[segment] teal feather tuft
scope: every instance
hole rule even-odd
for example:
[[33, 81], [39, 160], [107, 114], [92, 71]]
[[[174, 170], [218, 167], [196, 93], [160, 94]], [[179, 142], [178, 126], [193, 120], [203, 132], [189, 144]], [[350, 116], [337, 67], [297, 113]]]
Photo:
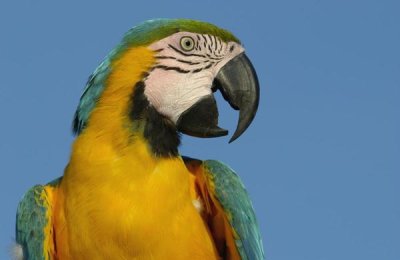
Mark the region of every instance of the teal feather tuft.
[[46, 259], [44, 255], [44, 242], [45, 238], [44, 229], [49, 221], [46, 217], [46, 213], [48, 206], [46, 201], [41, 196], [42, 192], [44, 192], [44, 186], [38, 185], [30, 189], [25, 195], [19, 204], [17, 212], [16, 231], [16, 242], [22, 246], [24, 259], [38, 259], [36, 260]]
[[75, 115], [73, 123], [73, 133], [78, 134], [85, 128], [88, 121], [90, 115], [92, 111], [100, 97], [105, 87], [105, 82], [110, 72], [110, 58], [106, 56], [106, 58], [97, 68], [94, 73], [90, 76], [83, 93], [80, 99]]
[[[46, 192], [44, 188], [46, 186], [36, 185], [29, 190], [23, 197], [18, 206], [16, 218], [16, 241], [18, 245], [22, 247], [23, 255], [24, 259], [31, 259], [40, 260], [49, 259], [44, 254], [44, 246], [45, 236], [51, 234], [45, 234], [44, 229], [51, 220], [47, 218], [46, 213], [51, 207], [46, 199]], [[53, 187], [57, 186], [62, 178], [59, 178], [47, 184]]]

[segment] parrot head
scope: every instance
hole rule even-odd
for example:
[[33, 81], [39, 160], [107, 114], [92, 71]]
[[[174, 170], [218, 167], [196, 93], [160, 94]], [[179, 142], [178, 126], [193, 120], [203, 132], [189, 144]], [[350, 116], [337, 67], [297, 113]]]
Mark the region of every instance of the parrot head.
[[[259, 86], [256, 73], [239, 40], [229, 32], [208, 23], [193, 20], [181, 19], [157, 19], [145, 22], [131, 29], [125, 36], [120, 44], [111, 52], [90, 77], [75, 114], [74, 127], [75, 132], [79, 134], [90, 124], [91, 116], [95, 107], [99, 106], [109, 84], [112, 79], [124, 74], [131, 75], [140, 73], [134, 82], [127, 81], [121, 84], [120, 88], [130, 88], [131, 95], [129, 111], [125, 111], [132, 122], [147, 121], [144, 131], [144, 136], [157, 134], [150, 129], [165, 127], [161, 131], [179, 132], [196, 137], [217, 137], [227, 135], [228, 131], [218, 126], [218, 111], [213, 92], [219, 90], [232, 108], [239, 111], [239, 118], [236, 130], [229, 142], [237, 138], [245, 131], [252, 121], [257, 111], [259, 99]], [[134, 63], [134, 66], [118, 66], [127, 52], [143, 52], [143, 48], [150, 54], [145, 56], [135, 55], [129, 58], [129, 64]], [[120, 89], [116, 88], [113, 93]]]

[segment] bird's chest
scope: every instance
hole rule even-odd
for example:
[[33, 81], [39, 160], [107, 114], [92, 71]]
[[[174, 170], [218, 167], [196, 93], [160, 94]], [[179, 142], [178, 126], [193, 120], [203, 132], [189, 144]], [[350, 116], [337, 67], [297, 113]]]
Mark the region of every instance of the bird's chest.
[[[206, 226], [192, 203], [189, 185], [189, 173], [179, 167], [162, 165], [151, 172], [147, 177], [133, 179], [126, 175], [114, 174], [106, 178], [94, 178], [75, 180], [66, 180], [68, 188], [65, 198], [65, 215], [67, 226], [69, 246], [68, 254], [71, 259], [168, 259], [172, 257], [176, 259], [185, 259], [196, 254], [199, 259], [213, 259], [215, 254], [213, 244]], [[116, 255], [121, 257], [115, 258]]]

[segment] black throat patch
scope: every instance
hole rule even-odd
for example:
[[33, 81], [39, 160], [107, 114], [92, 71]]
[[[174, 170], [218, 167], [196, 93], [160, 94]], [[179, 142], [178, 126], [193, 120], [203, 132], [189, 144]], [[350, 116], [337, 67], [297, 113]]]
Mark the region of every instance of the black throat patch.
[[180, 135], [177, 130], [175, 125], [166, 117], [160, 114], [149, 102], [144, 94], [145, 84], [142, 80], [136, 84], [132, 97], [131, 106], [129, 113], [129, 116], [133, 123], [144, 124], [143, 132], [143, 136], [147, 141], [154, 155], [158, 157], [174, 157], [178, 156], [178, 147], [180, 144]]

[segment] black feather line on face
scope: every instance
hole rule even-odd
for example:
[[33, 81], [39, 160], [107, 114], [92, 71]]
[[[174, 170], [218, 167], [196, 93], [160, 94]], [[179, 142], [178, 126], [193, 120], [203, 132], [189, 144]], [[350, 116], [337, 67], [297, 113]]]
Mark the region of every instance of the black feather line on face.
[[178, 147], [180, 144], [180, 135], [178, 132], [174, 123], [166, 117], [162, 115], [152, 106], [151, 106], [144, 93], [145, 84], [142, 80], [136, 84], [132, 97], [132, 102], [129, 114], [130, 118], [134, 124], [144, 123], [143, 136], [148, 143], [153, 154], [157, 157], [175, 157], [179, 156]]
[[168, 70], [166, 71], [171, 70], [175, 71], [179, 73], [188, 73], [191, 71], [189, 70], [185, 70], [178, 67], [171, 67], [163, 65], [157, 65], [153, 67], [153, 69], [157, 69]]
[[175, 57], [171, 56], [155, 56], [156, 59], [165, 60], [165, 59], [176, 60], [178, 62], [191, 65], [197, 65], [202, 63], [199, 62], [195, 62], [179, 59]]
[[218, 54], [219, 56], [222, 50], [223, 45], [222, 41], [218, 38], [219, 43], [220, 41], [220, 46], [218, 50]]
[[198, 54], [190, 53], [186, 53], [180, 50], [169, 44], [168, 47], [169, 45], [169, 49], [170, 48], [176, 52], [184, 56], [190, 57], [191, 56], [206, 58], [206, 57], [207, 56]]

